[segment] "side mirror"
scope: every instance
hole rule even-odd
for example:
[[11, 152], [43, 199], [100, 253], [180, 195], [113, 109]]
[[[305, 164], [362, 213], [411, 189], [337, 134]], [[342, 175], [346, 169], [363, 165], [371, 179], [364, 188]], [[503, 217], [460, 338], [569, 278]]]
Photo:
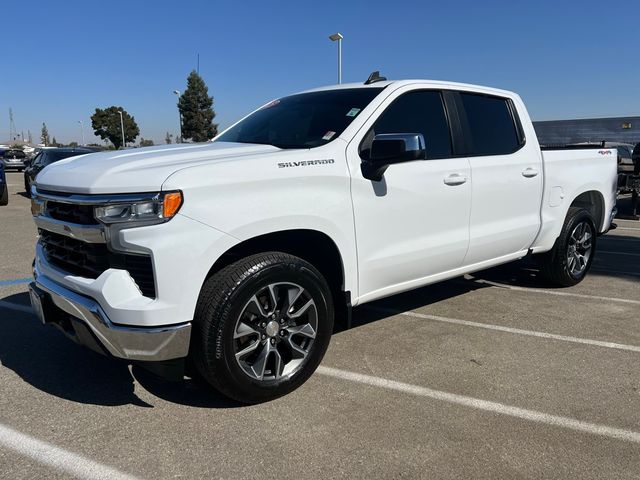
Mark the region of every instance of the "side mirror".
[[414, 133], [400, 133], [398, 134], [379, 134], [374, 137], [370, 151], [370, 159], [361, 163], [361, 170], [364, 177], [374, 181], [380, 181], [388, 166], [394, 164], [426, 159], [426, 150], [424, 138], [422, 134]]

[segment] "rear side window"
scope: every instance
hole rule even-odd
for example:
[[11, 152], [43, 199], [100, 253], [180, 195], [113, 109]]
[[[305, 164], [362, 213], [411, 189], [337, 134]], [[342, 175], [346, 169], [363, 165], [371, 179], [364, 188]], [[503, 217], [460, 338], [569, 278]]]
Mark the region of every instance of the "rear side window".
[[380, 116], [367, 136], [369, 145], [362, 144], [361, 155], [367, 153], [374, 135], [392, 133], [421, 133], [424, 137], [426, 145], [427, 158], [432, 159], [452, 157], [451, 136], [441, 93], [437, 91], [414, 91], [405, 94], [396, 99]]
[[515, 122], [509, 100], [504, 98], [460, 92], [460, 96], [466, 115], [468, 126], [468, 131], [471, 137], [471, 154], [481, 156], [510, 154], [519, 149], [522, 144], [519, 137], [517, 126]]

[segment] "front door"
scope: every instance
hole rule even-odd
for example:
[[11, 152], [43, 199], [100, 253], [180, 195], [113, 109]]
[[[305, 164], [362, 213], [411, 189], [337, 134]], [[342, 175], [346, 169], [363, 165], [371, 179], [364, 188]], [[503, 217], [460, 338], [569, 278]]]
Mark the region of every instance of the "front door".
[[[426, 282], [429, 277], [460, 267], [467, 251], [469, 240], [469, 220], [471, 205], [471, 174], [468, 158], [454, 158], [448, 117], [441, 91], [412, 89], [406, 87], [391, 95], [381, 107], [382, 113], [372, 117], [347, 148], [347, 156], [352, 178], [352, 192], [359, 271], [359, 301], [366, 301], [416, 287]], [[374, 136], [383, 133], [422, 133], [426, 143], [427, 159], [391, 165], [380, 182], [372, 181], [363, 177], [360, 168], [362, 158], [366, 159]]]

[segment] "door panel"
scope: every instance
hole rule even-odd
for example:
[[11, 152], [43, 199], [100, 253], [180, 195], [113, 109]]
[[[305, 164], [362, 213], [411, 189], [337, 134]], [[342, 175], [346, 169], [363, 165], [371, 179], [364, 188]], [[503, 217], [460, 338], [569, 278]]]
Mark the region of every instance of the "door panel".
[[[346, 153], [352, 179], [352, 195], [357, 243], [359, 274], [359, 297], [367, 296], [367, 300], [402, 290], [402, 284], [416, 281], [460, 267], [467, 251], [469, 239], [469, 219], [471, 208], [471, 170], [468, 158], [454, 158], [447, 110], [442, 100], [441, 92], [404, 87], [388, 97], [378, 110], [383, 113], [373, 117], [364, 126], [361, 133], [348, 145]], [[388, 167], [382, 180], [378, 182], [364, 178], [360, 169], [361, 159], [367, 157], [371, 140], [378, 133], [421, 133], [426, 141], [427, 159], [395, 164]]]
[[501, 257], [528, 249], [537, 235], [540, 223], [540, 208], [543, 184], [542, 157], [535, 141], [527, 144], [516, 109], [512, 101], [506, 98], [460, 91], [457, 102], [458, 110], [466, 141], [473, 180], [469, 251], [463, 263], [469, 265]]
[[444, 179], [454, 174], [470, 179], [470, 168], [467, 158], [417, 161], [389, 166], [381, 182], [372, 182], [357, 174], [352, 181], [352, 191], [355, 219], [356, 238], [358, 243], [359, 291], [362, 296], [387, 287], [444, 272], [461, 266], [467, 250], [469, 239], [468, 226], [471, 202], [471, 180], [458, 185], [446, 185]]

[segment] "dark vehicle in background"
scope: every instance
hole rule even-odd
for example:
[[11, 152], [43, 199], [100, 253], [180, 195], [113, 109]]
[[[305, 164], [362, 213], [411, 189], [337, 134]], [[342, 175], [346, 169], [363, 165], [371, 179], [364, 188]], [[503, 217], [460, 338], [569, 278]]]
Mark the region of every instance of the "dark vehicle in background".
[[0, 206], [8, 205], [8, 187], [4, 170], [4, 165], [0, 161]]
[[27, 157], [23, 150], [15, 149], [10, 149], [5, 151], [2, 157], [2, 162], [4, 166], [5, 170], [12, 169], [16, 169], [19, 171], [25, 170]]
[[610, 148], [616, 148], [618, 153], [618, 173], [633, 173], [634, 169], [634, 163], [632, 157], [633, 145], [625, 144], [614, 144], [610, 142], [606, 142], [606, 146]]
[[95, 152], [95, 150], [93, 149], [81, 147], [76, 147], [74, 148], [51, 148], [41, 150], [32, 160], [24, 172], [24, 178], [25, 190], [28, 196], [30, 196], [31, 186], [39, 172], [48, 165], [66, 158]]

